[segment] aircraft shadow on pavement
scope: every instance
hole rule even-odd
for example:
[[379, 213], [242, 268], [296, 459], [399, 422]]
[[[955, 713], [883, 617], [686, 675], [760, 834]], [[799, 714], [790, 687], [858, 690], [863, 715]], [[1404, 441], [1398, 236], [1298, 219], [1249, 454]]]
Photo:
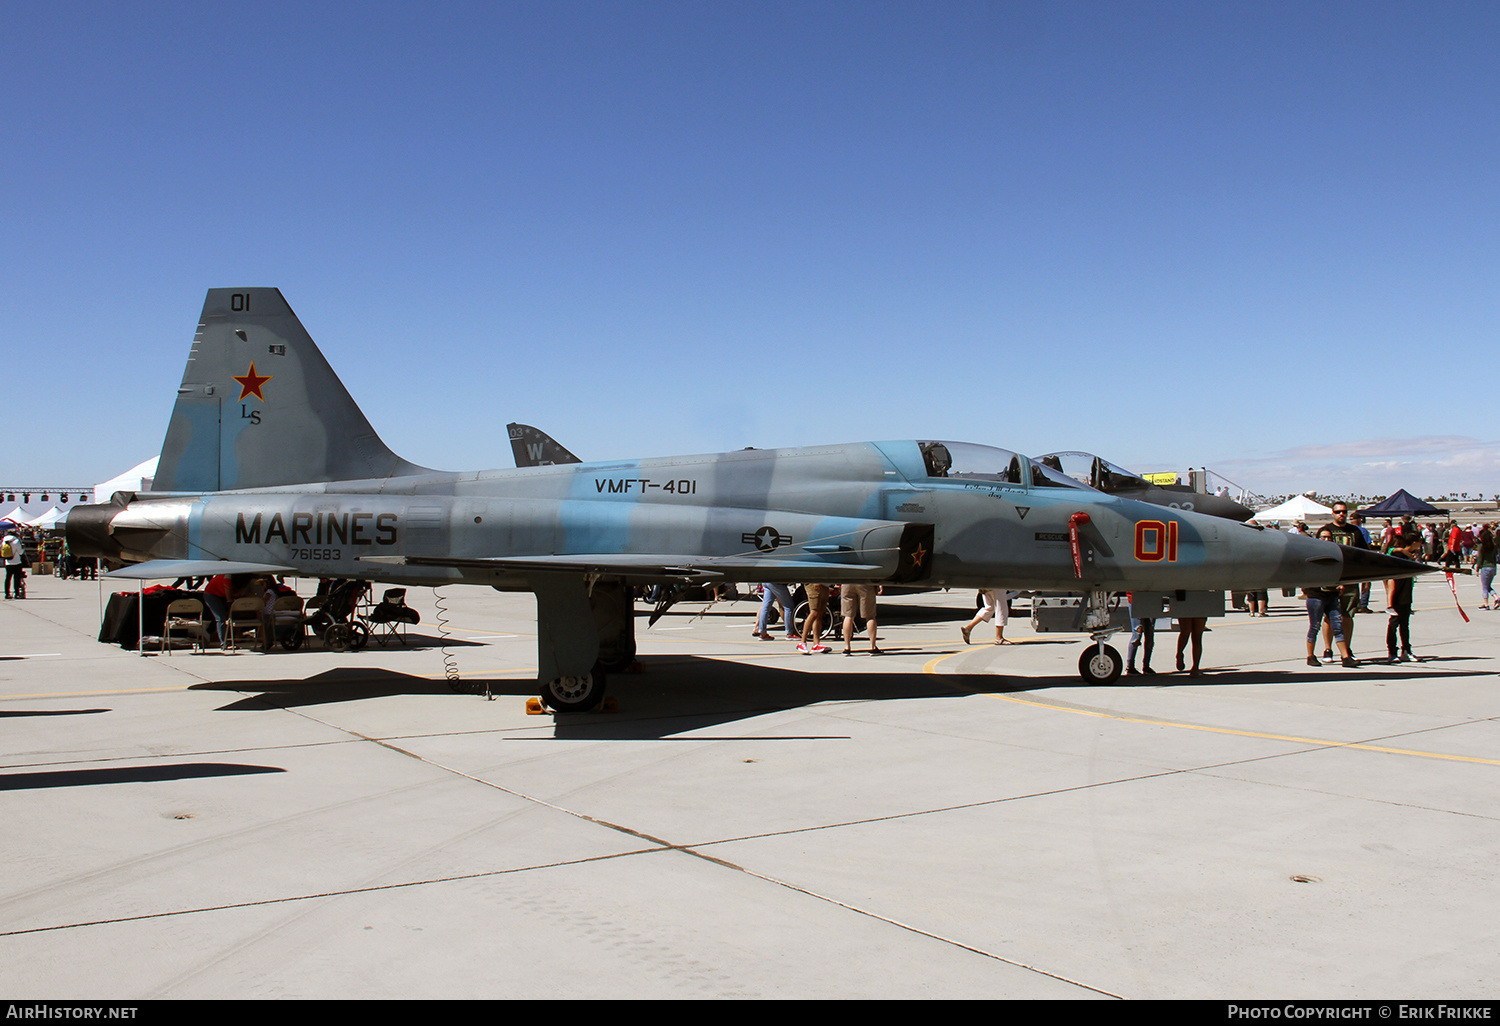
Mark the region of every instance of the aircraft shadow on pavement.
[[147, 782], [285, 772], [281, 767], [240, 764], [210, 763], [172, 763], [154, 765], [0, 774], [0, 791]]
[[114, 710], [106, 708], [87, 708], [83, 709], [31, 710], [0, 710], [0, 718], [11, 717], [44, 716], [64, 716], [106, 713]]
[[1369, 664], [1356, 668], [1343, 668], [1336, 663], [1325, 664], [1321, 669], [1243, 670], [1233, 667], [1216, 667], [1205, 670], [1202, 676], [1194, 678], [1182, 673], [1164, 672], [1152, 677], [1123, 677], [1115, 683], [1120, 686], [1149, 687], [1195, 685], [1242, 685], [1339, 682], [1407, 683], [1419, 681], [1487, 675], [1489, 670], [1425, 668], [1427, 664], [1402, 664], [1396, 674], [1382, 661], [1361, 661]]
[[[1027, 677], [984, 674], [864, 673], [842, 661], [823, 672], [802, 672], [778, 667], [717, 661], [696, 656], [675, 656], [668, 660], [649, 660], [645, 674], [611, 678], [609, 687], [619, 709], [614, 714], [586, 713], [556, 715], [554, 738], [614, 740], [693, 739], [672, 737], [767, 714], [827, 703], [959, 698], [972, 694], [1023, 694], [1028, 692], [1095, 689], [1074, 675]], [[1222, 686], [1334, 681], [1359, 682], [1389, 680], [1393, 683], [1474, 675], [1468, 671], [1423, 671], [1415, 668], [1395, 679], [1389, 673], [1349, 671], [1335, 665], [1319, 675], [1295, 671], [1241, 671], [1231, 668], [1209, 671], [1198, 677], [1168, 672], [1149, 677], [1120, 678], [1112, 687], [1143, 687]], [[531, 695], [531, 682], [506, 681], [498, 685], [522, 685], [513, 693]]]
[[372, 635], [365, 647], [365, 651], [400, 651], [404, 649], [419, 650], [446, 647], [462, 648], [467, 647], [482, 647], [484, 643], [455, 637], [444, 638], [440, 636], [412, 633], [402, 635], [406, 643], [392, 638], [383, 638], [379, 635]]
[[[644, 673], [610, 677], [609, 694], [617, 704], [618, 712], [558, 714], [554, 718], [556, 738], [612, 740], [678, 739], [672, 736], [818, 704], [923, 699], [953, 699], [963, 695], [944, 679], [921, 673], [865, 673], [846, 665], [854, 661], [830, 656], [808, 657], [809, 669], [839, 660], [820, 672], [804, 672], [780, 667], [724, 661], [689, 655], [644, 660]], [[797, 731], [796, 738], [844, 736], [827, 721], [810, 735]], [[700, 736], [680, 740], [709, 740]]]
[[[608, 687], [616, 712], [563, 713], [552, 716], [555, 738], [614, 740], [664, 739], [769, 714], [832, 703], [961, 698], [974, 693], [1010, 694], [1094, 688], [1074, 675], [1014, 676], [987, 674], [866, 673], [853, 661], [834, 656], [809, 657], [807, 671], [685, 655], [645, 659], [642, 674], [611, 674]], [[494, 697], [521, 700], [537, 695], [537, 683], [529, 679], [462, 679], [459, 694], [446, 681], [375, 668], [342, 667], [303, 679], [230, 680], [193, 685], [198, 691], [257, 692], [220, 707], [220, 711], [250, 711], [359, 701], [393, 696], [432, 695], [458, 702], [473, 701], [487, 689]], [[1472, 670], [1425, 668], [1420, 664], [1403, 664], [1400, 676], [1393, 675], [1382, 666], [1363, 671], [1330, 666], [1322, 670], [1242, 670], [1232, 667], [1211, 668], [1199, 677], [1167, 671], [1153, 676], [1121, 677], [1113, 688], [1152, 688], [1342, 682], [1407, 683], [1476, 675]], [[550, 721], [538, 717], [538, 727]]]
[[[191, 691], [260, 692], [220, 707], [220, 711], [244, 711], [326, 704], [402, 695], [453, 695], [447, 682], [378, 668], [340, 667], [305, 678], [212, 681], [193, 685]], [[532, 681], [503, 683], [527, 685], [524, 694], [533, 694], [537, 689]]]

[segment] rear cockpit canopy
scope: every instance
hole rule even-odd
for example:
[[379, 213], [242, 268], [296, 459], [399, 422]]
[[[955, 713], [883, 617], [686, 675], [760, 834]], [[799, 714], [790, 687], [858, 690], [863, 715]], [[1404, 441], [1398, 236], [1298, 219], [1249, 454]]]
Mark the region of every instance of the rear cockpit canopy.
[[1093, 454], [1075, 451], [1050, 453], [1037, 458], [1039, 462], [1056, 472], [1105, 492], [1112, 492], [1123, 489], [1143, 489], [1151, 486], [1145, 479], [1134, 473], [1109, 462]]
[[928, 477], [957, 480], [992, 481], [1015, 484], [1026, 484], [1031, 487], [1060, 487], [1088, 489], [1087, 485], [1064, 474], [1054, 468], [1007, 450], [973, 443], [945, 441], [918, 441]]

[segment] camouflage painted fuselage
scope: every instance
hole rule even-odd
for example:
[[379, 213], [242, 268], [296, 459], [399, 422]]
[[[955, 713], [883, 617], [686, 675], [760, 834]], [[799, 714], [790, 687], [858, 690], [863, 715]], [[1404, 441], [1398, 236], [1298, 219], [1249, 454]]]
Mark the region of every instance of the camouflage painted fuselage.
[[[127, 507], [91, 507], [107, 517], [114, 558], [233, 560], [284, 566], [309, 577], [360, 577], [417, 584], [472, 583], [526, 590], [534, 573], [580, 569], [637, 582], [684, 576], [685, 569], [738, 581], [898, 580], [947, 587], [1003, 586], [1028, 589], [1197, 590], [1324, 584], [1340, 578], [1339, 550], [1327, 543], [1078, 489], [1026, 486], [998, 480], [929, 478], [914, 440], [462, 473], [434, 473], [134, 501]], [[1089, 514], [1079, 540], [1080, 565], [1076, 573], [1068, 521], [1078, 513]]]

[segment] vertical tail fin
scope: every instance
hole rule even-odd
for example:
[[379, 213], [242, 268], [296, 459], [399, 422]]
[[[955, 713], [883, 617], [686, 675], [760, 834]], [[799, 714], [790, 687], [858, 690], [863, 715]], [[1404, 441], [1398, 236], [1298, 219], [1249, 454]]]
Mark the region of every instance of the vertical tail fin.
[[507, 425], [517, 468], [582, 463], [580, 459], [541, 430], [532, 426], [512, 422]]
[[426, 472], [392, 453], [379, 438], [281, 294], [276, 288], [209, 289], [163, 446], [153, 490], [195, 492], [396, 476]]

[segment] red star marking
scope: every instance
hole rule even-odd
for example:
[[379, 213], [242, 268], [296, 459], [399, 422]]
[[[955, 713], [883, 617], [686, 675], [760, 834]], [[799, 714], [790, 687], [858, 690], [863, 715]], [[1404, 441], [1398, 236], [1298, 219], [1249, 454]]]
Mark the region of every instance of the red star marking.
[[925, 549], [919, 544], [917, 548], [911, 552], [913, 567], [920, 568], [927, 553]]
[[274, 376], [263, 376], [257, 375], [255, 364], [252, 360], [245, 376], [233, 376], [234, 380], [240, 383], [242, 389], [238, 401], [242, 401], [251, 394], [265, 403], [265, 398], [262, 392], [262, 386]]

